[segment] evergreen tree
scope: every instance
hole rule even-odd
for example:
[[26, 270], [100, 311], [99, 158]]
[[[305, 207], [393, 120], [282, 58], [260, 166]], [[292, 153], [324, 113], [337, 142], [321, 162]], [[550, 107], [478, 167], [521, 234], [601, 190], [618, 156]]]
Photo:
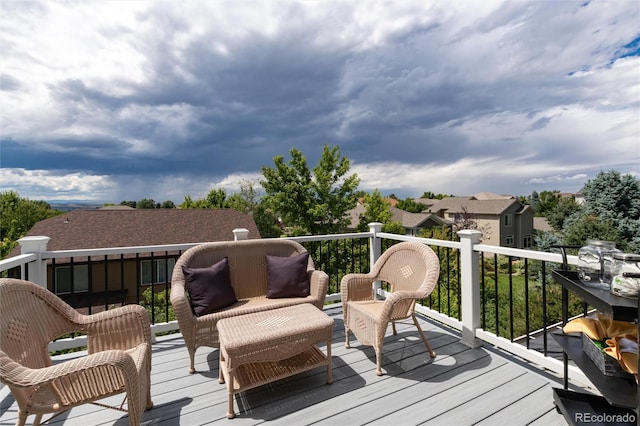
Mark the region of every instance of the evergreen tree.
[[585, 200], [584, 208], [587, 215], [596, 216], [609, 223], [618, 231], [621, 239], [626, 242], [627, 250], [640, 254], [640, 181], [630, 175], [622, 175], [619, 171], [612, 170], [608, 172], [600, 172], [594, 179], [587, 182], [582, 190]]

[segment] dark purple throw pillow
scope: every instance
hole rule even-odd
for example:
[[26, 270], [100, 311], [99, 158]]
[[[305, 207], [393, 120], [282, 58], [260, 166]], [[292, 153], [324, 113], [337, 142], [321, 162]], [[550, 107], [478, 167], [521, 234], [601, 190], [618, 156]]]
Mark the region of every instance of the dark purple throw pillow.
[[211, 313], [231, 305], [237, 301], [235, 293], [231, 285], [229, 271], [228, 259], [227, 257], [207, 268], [192, 268], [182, 267], [185, 278], [185, 283], [189, 296], [191, 305], [196, 316], [200, 316]]
[[266, 255], [266, 260], [268, 276], [267, 291], [266, 298], [278, 298], [307, 297], [310, 293], [310, 283], [308, 277], [307, 269], [309, 253], [303, 253], [298, 255], [289, 257], [282, 257]]

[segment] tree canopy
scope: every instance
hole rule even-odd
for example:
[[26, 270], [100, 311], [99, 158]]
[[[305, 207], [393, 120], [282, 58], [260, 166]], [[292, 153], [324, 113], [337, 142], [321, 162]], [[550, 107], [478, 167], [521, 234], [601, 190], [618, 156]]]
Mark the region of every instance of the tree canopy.
[[218, 189], [212, 188], [204, 198], [200, 199], [194, 199], [189, 195], [185, 196], [184, 201], [179, 206], [179, 208], [186, 209], [208, 208], [212, 209], [219, 208], [227, 208], [226, 204], [227, 194], [224, 189]]
[[[157, 203], [152, 199], [144, 198], [138, 201], [133, 201], [127, 200], [121, 201], [120, 205], [127, 206], [137, 209], [171, 209], [176, 207], [172, 200], [166, 200], [161, 203]], [[107, 203], [104, 205], [113, 205], [108, 203]]]
[[442, 199], [447, 197], [451, 197], [454, 195], [452, 194], [447, 195], [445, 194], [439, 193], [437, 194], [430, 191], [426, 191], [422, 194], [421, 198], [430, 199]]
[[[590, 239], [614, 241], [620, 250], [636, 253], [640, 253], [640, 181], [630, 175], [622, 175], [619, 171], [612, 170], [607, 172], [601, 172], [593, 179], [586, 182], [582, 190], [585, 202], [581, 205], [577, 204], [574, 199], [567, 199], [561, 198], [550, 203], [551, 207], [542, 210], [549, 223], [553, 228], [563, 244], [572, 245], [584, 245]], [[536, 238], [536, 246], [541, 247], [540, 242], [544, 239]], [[555, 197], [548, 197], [548, 202]], [[540, 204], [544, 197], [540, 197]]]
[[209, 209], [230, 208], [252, 216], [260, 233], [261, 238], [280, 237], [282, 233], [276, 215], [268, 208], [260, 197], [253, 181], [246, 180], [240, 181], [240, 190], [228, 196], [226, 190], [219, 188], [212, 188], [203, 199], [195, 199], [190, 195], [185, 196], [184, 201], [178, 206], [182, 209], [211, 208]]
[[528, 201], [531, 206], [534, 210], [536, 216], [540, 216], [545, 217], [555, 209], [558, 205], [561, 199], [560, 192], [556, 190], [552, 191], [543, 191], [539, 194], [534, 190], [532, 194]]
[[396, 207], [402, 210], [409, 212], [416, 213], [420, 213], [427, 209], [427, 207], [424, 203], [417, 202], [412, 198], [407, 198], [405, 199], [400, 199], [396, 205]]
[[630, 175], [622, 175], [619, 171], [612, 170], [608, 172], [600, 172], [596, 177], [585, 184], [582, 191], [585, 201], [584, 209], [586, 214], [596, 216], [610, 223], [619, 233], [622, 240], [626, 241], [634, 252], [640, 253], [640, 181]]
[[331, 147], [324, 145], [318, 164], [310, 171], [306, 158], [297, 148], [292, 148], [289, 153], [291, 157], [287, 163], [282, 155], [274, 157], [274, 167], [261, 167], [264, 179], [260, 182], [265, 191], [264, 199], [268, 207], [281, 217], [288, 229], [287, 233], [291, 235], [311, 235], [336, 233], [344, 229], [350, 222], [345, 212], [354, 207], [356, 202], [356, 191], [360, 180], [356, 174], [349, 175], [350, 163], [348, 158], [342, 157], [337, 146]]
[[20, 197], [18, 193], [14, 191], [0, 192], [0, 215], [1, 219], [0, 224], [0, 253], [2, 258], [6, 257], [17, 244], [17, 240], [23, 237], [36, 222], [62, 213], [61, 211], [53, 210], [48, 203], [41, 201], [34, 201]]
[[368, 223], [376, 222], [383, 223], [383, 224], [391, 222], [392, 215], [389, 209], [389, 203], [381, 195], [377, 188], [370, 194], [366, 194], [363, 199], [363, 203], [366, 211], [360, 215], [358, 229], [360, 231], [368, 231]]

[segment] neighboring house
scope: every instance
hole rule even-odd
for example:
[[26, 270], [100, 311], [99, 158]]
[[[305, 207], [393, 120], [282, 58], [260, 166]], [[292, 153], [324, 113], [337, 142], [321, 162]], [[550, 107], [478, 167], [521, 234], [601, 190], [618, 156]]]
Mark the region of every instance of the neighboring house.
[[518, 248], [532, 248], [532, 238], [534, 231], [533, 222], [534, 212], [529, 205], [524, 205], [513, 196], [501, 195], [483, 192], [472, 196], [462, 197], [448, 197], [441, 200], [430, 207], [428, 212], [454, 223], [457, 216], [465, 215], [476, 221], [479, 230], [483, 231], [482, 240], [484, 244]]
[[[421, 229], [439, 228], [443, 226], [450, 226], [452, 222], [430, 213], [411, 213], [390, 205], [389, 209], [392, 214], [392, 221], [400, 223], [403, 227], [406, 235], [416, 236]], [[360, 215], [365, 214], [366, 208], [359, 199], [355, 208], [348, 212], [351, 222], [349, 229], [356, 230], [360, 222]]]
[[533, 222], [534, 230], [537, 232], [549, 232], [553, 231], [553, 229], [545, 217], [535, 217], [533, 218]]
[[573, 198], [576, 204], [581, 205], [585, 204], [585, 199], [583, 194], [582, 191], [583, 187], [579, 192], [575, 193], [560, 193], [560, 197], [563, 198]]
[[[49, 236], [48, 251], [178, 244], [234, 240], [233, 229], [244, 228], [249, 231], [248, 238], [261, 238], [252, 216], [230, 209], [134, 209], [118, 207], [109, 207], [104, 209], [76, 210], [37, 222], [28, 232], [27, 236]], [[110, 303], [135, 303], [137, 294], [152, 284], [164, 284], [169, 283], [175, 261], [181, 252], [164, 252], [156, 253], [93, 257], [89, 261], [86, 257], [58, 258], [49, 261], [47, 281], [49, 290], [59, 295], [75, 307], [93, 306], [95, 301], [108, 299]], [[10, 256], [18, 255], [21, 249], [17, 247]]]
[[425, 206], [424, 210], [426, 210], [436, 203], [440, 201], [440, 199], [422, 198], [413, 198], [413, 200], [417, 203], [422, 204]]
[[417, 236], [418, 232], [422, 229], [440, 228], [443, 226], [451, 226], [452, 222], [431, 213], [413, 213], [402, 210], [395, 207], [389, 207], [392, 214], [392, 221], [401, 223], [401, 224], [405, 230], [405, 235]]

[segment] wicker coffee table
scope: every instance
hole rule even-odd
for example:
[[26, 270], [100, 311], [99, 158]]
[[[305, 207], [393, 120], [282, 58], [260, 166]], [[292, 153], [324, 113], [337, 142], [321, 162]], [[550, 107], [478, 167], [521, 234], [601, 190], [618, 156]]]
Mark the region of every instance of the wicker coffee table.
[[[294, 306], [237, 316], [220, 320], [217, 324], [220, 345], [219, 382], [227, 384], [228, 394], [228, 403], [227, 418], [234, 418], [234, 395], [252, 388], [322, 366], [327, 367], [327, 383], [332, 383], [331, 360], [331, 347], [333, 319], [312, 304], [300, 304]], [[326, 355], [317, 347], [317, 343], [326, 341]]]

